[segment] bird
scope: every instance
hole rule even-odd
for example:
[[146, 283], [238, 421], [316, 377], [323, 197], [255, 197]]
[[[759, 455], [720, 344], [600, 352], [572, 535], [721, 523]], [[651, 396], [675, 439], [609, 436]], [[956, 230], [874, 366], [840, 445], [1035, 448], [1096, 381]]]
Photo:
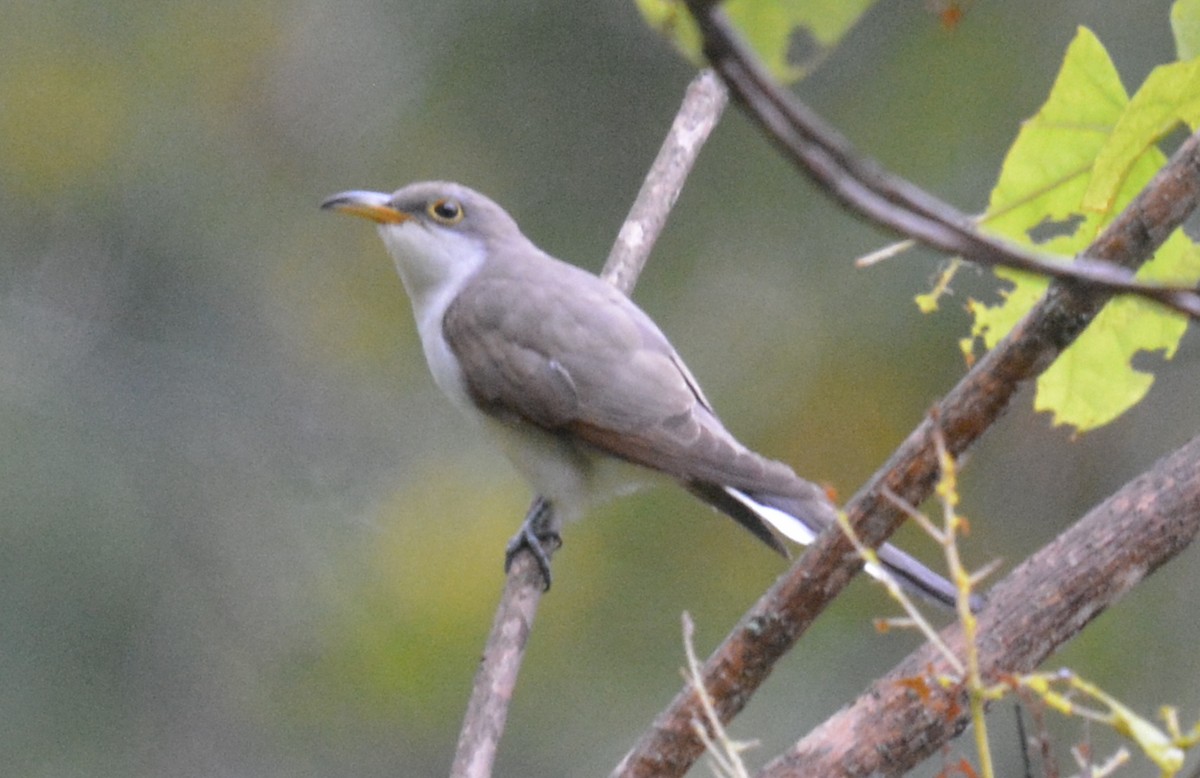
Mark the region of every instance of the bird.
[[[549, 559], [542, 544], [560, 542], [559, 528], [601, 502], [658, 483], [674, 482], [741, 525], [772, 549], [788, 557], [786, 540], [805, 545], [837, 519], [837, 509], [824, 489], [798, 476], [789, 466], [752, 451], [727, 430], [687, 366], [653, 319], [627, 296], [591, 272], [548, 255], [523, 234], [515, 220], [497, 203], [471, 188], [445, 180], [412, 183], [391, 193], [353, 190], [331, 195], [321, 207], [374, 221], [410, 300], [424, 353], [433, 381], [457, 408], [481, 424], [538, 496], [506, 551], [505, 569], [522, 547], [534, 552], [547, 589], [550, 583]], [[882, 566], [908, 590], [941, 605], [953, 607], [958, 593], [951, 583], [898, 548], [885, 543], [866, 569], [878, 577]]]

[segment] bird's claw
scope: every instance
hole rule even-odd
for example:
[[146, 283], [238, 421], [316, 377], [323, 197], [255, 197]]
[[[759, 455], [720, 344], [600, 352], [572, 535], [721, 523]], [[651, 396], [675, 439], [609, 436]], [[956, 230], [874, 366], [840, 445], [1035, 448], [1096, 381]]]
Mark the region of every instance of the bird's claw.
[[550, 554], [562, 546], [561, 534], [552, 525], [552, 510], [548, 502], [538, 498], [531, 507], [520, 529], [507, 544], [505, 555], [505, 573], [509, 571], [517, 554], [523, 549], [527, 549], [533, 557], [543, 581], [543, 591], [549, 591], [551, 584]]

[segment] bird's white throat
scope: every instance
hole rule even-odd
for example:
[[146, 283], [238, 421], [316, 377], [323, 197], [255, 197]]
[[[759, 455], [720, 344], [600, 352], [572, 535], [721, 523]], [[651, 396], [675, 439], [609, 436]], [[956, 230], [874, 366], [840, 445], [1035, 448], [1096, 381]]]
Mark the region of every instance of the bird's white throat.
[[454, 231], [431, 228], [412, 222], [397, 224], [380, 224], [379, 232], [410, 298], [417, 327], [429, 368], [438, 387], [463, 411], [473, 417], [480, 414], [467, 394], [458, 360], [451, 351], [443, 333], [442, 324], [446, 309], [486, 260], [485, 247], [476, 239]]

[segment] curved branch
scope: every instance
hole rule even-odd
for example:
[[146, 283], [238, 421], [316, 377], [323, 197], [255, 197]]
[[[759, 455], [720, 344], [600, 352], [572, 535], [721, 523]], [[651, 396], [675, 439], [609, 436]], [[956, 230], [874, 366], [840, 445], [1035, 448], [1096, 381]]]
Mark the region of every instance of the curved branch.
[[[791, 648], [820, 612], [842, 589], [862, 565], [850, 542], [836, 528], [822, 535], [745, 615], [703, 666], [703, 677], [723, 722], [741, 710], [772, 670], [774, 663]], [[1056, 280], [1033, 310], [940, 401], [934, 414], [950, 455], [962, 454], [1000, 417], [1020, 385], [1040, 374], [1084, 330], [1113, 293]], [[1200, 194], [1200, 133], [1189, 138], [1147, 186], [1090, 246], [1087, 255], [1131, 269], [1140, 266], [1195, 208]], [[887, 494], [889, 490], [911, 504], [919, 504], [929, 495], [938, 475], [932, 422], [927, 418], [845, 507], [859, 540], [876, 547], [897, 528], [905, 516]], [[702, 752], [702, 744], [692, 730], [692, 720], [701, 720], [697, 700], [690, 688], [684, 688], [657, 719], [612, 774], [623, 778], [682, 775]]]
[[[543, 591], [543, 578], [533, 554], [524, 549], [514, 557], [474, 681], [451, 772], [451, 778], [486, 778], [491, 775], [498, 746], [506, 721], [508, 708], [524, 656], [525, 648]], [[603, 271], [603, 277], [629, 295], [701, 149], [727, 104], [727, 92], [712, 72], [705, 69], [690, 83], [676, 118], [626, 220]], [[556, 549], [543, 547], [548, 559]]]
[[[1032, 556], [992, 589], [978, 626], [981, 669], [986, 682], [998, 682], [1010, 675], [1029, 672], [1154, 570], [1181, 552], [1200, 534], [1200, 438], [1195, 438], [1135, 478]], [[953, 673], [935, 649], [926, 643], [871, 686], [853, 705], [838, 712], [761, 770], [760, 778], [782, 778], [786, 776], [899, 774], [910, 769], [968, 726], [969, 713], [962, 685], [943, 688], [933, 679]], [[942, 636], [956, 654], [963, 655], [963, 635], [957, 623], [943, 631]], [[912, 692], [918, 686], [929, 691], [928, 698]], [[913, 685], [913, 679], [929, 679], [928, 683]]]
[[706, 56], [751, 117], [758, 122], [772, 143], [788, 158], [849, 209], [879, 225], [941, 251], [984, 265], [1012, 267], [1068, 282], [1142, 296], [1194, 318], [1200, 318], [1200, 295], [1192, 288], [1166, 287], [1139, 283], [1131, 270], [1102, 261], [1106, 258], [1089, 251], [1068, 264], [980, 232], [968, 216], [906, 180], [889, 173], [873, 161], [859, 155], [843, 137], [827, 125], [790, 92], [778, 86], [737, 35], [722, 12], [709, 0], [688, 0], [688, 4], [702, 32]]

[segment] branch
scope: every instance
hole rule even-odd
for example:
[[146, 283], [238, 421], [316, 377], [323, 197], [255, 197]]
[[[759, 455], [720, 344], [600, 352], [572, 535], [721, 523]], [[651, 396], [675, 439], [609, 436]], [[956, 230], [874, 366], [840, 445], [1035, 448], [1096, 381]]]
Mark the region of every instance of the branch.
[[[505, 725], [510, 702], [543, 589], [543, 580], [533, 555], [526, 549], [514, 558], [474, 682], [451, 771], [451, 778], [486, 778], [492, 774], [497, 749]], [[726, 90], [710, 70], [704, 70], [692, 81], [659, 153], [646, 178], [604, 268], [603, 277], [629, 295], [699, 153], [727, 103]], [[548, 559], [556, 549], [544, 546]]]
[[527, 642], [543, 591], [543, 576], [533, 555], [527, 551], [516, 556], [510, 567], [503, 592], [474, 682], [450, 775], [454, 778], [486, 778], [491, 775], [497, 749], [503, 733], [509, 707]]
[[712, 0], [687, 0], [703, 36], [705, 55], [742, 105], [780, 151], [847, 208], [896, 233], [952, 255], [959, 255], [978, 264], [1016, 268], [1072, 283], [1138, 295], [1195, 318], [1200, 318], [1200, 296], [1195, 289], [1149, 285], [1135, 280], [1133, 271], [1106, 263], [1104, 257], [1089, 251], [1069, 264], [979, 232], [971, 218], [913, 184], [889, 173], [873, 161], [860, 156], [850, 144], [789, 92], [778, 86], [739, 37]]
[[[1154, 570], [1181, 552], [1200, 534], [1200, 436], [1164, 458], [1130, 482], [1023, 563], [992, 590], [978, 626], [980, 666], [986, 682], [996, 683], [1011, 675], [1029, 672]], [[927, 643], [873, 684], [853, 705], [838, 712], [763, 769], [759, 778], [811, 775], [852, 775], [897, 774], [907, 771], [965, 728], [970, 720], [963, 685], [941, 688], [934, 678], [953, 674], [937, 649]], [[943, 631], [942, 637], [960, 657], [964, 649], [961, 628], [956, 624]], [[913, 679], [929, 679], [919, 687], [929, 691], [927, 698], [914, 693]]]
[[705, 68], [691, 83], [662, 148], [651, 167], [600, 275], [626, 294], [630, 294], [655, 242], [660, 234], [702, 147], [722, 114], [728, 100], [728, 92], [713, 72]]
[[[835, 529], [824, 532], [742, 619], [704, 665], [704, 680], [724, 722], [742, 709], [782, 655], [790, 649], [816, 617], [843, 588], [862, 565], [849, 540]], [[1111, 292], [1056, 280], [1033, 310], [939, 402], [934, 412], [950, 455], [957, 456], [969, 448], [1000, 416], [1019, 387], [1042, 372], [1083, 331], [1111, 296]], [[1189, 138], [1147, 186], [1090, 246], [1087, 255], [1131, 269], [1139, 267], [1195, 208], [1200, 194], [1200, 133]], [[880, 545], [905, 518], [887, 492], [917, 506], [930, 494], [938, 473], [932, 422], [927, 418], [845, 507], [858, 539], [870, 546]], [[702, 747], [690, 724], [701, 716], [694, 692], [685, 687], [659, 716], [612, 775], [625, 778], [682, 775], [701, 753]]]

